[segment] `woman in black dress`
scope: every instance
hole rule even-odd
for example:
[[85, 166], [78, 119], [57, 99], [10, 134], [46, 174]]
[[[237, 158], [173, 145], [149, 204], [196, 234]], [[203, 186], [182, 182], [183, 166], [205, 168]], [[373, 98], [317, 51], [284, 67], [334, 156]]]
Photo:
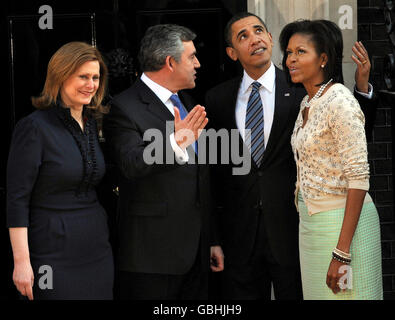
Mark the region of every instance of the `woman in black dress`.
[[20, 293], [30, 299], [113, 299], [113, 258], [109, 238], [106, 212], [98, 201], [95, 187], [105, 174], [105, 163], [98, 141], [98, 133], [94, 115], [105, 110], [101, 103], [106, 90], [107, 70], [100, 53], [96, 48], [81, 42], [71, 42], [61, 47], [52, 57], [48, 66], [46, 81], [41, 96], [32, 99], [34, 105], [38, 110], [18, 122], [13, 135], [7, 167], [7, 225], [9, 229], [14, 261], [13, 281]]

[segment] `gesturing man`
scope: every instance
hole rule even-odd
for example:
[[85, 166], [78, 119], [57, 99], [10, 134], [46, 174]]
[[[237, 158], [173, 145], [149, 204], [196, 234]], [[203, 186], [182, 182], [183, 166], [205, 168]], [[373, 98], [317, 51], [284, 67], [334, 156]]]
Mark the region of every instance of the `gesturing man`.
[[[194, 104], [191, 98], [181, 90], [195, 87], [196, 71], [200, 66], [193, 42], [195, 34], [185, 27], [174, 25], [156, 25], [147, 30], [142, 40], [139, 55], [139, 59], [143, 74], [131, 87], [113, 99], [111, 110], [104, 123], [104, 131], [109, 148], [121, 174], [119, 189], [119, 217], [118, 226], [119, 250], [118, 255], [120, 294], [120, 299], [206, 299], [208, 292], [207, 284], [208, 278], [210, 249], [209, 240], [209, 221], [210, 199], [208, 166], [196, 164], [197, 144], [200, 130], [204, 128], [208, 121], [204, 107]], [[153, 128], [163, 136], [162, 150], [153, 150], [153, 157], [161, 161], [147, 162], [145, 149], [153, 141], [145, 141], [144, 134]], [[169, 162], [168, 153], [177, 159]], [[169, 126], [175, 130], [169, 132]]]

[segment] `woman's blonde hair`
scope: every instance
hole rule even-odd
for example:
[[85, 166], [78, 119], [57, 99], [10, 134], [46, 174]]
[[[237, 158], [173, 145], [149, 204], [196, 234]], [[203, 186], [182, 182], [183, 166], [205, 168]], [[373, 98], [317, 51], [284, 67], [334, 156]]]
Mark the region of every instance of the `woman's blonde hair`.
[[46, 80], [40, 96], [36, 97], [32, 97], [32, 102], [35, 107], [39, 109], [44, 109], [56, 104], [62, 84], [82, 65], [86, 62], [91, 61], [98, 61], [100, 66], [100, 77], [98, 90], [87, 107], [96, 111], [102, 112], [106, 112], [106, 108], [101, 104], [106, 91], [108, 70], [98, 49], [84, 42], [70, 42], [59, 48], [51, 58], [48, 64]]

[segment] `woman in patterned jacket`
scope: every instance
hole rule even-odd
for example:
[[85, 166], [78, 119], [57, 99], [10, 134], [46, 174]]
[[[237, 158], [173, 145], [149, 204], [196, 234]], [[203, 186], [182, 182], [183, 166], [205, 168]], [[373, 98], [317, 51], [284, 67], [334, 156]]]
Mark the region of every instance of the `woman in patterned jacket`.
[[[300, 259], [304, 299], [383, 299], [381, 260], [380, 225], [377, 210], [368, 193], [369, 187], [369, 165], [367, 159], [367, 146], [364, 128], [364, 116], [357, 101], [352, 94], [343, 84], [342, 68], [343, 44], [341, 32], [337, 25], [327, 20], [300, 20], [286, 25], [280, 34], [280, 45], [284, 53], [283, 67], [292, 82], [302, 84], [308, 93], [301, 103], [300, 111], [296, 121], [291, 141], [297, 167], [297, 178], [295, 196], [295, 203], [300, 214], [299, 238]], [[363, 50], [363, 54], [354, 58], [361, 69], [368, 61], [368, 54]]]

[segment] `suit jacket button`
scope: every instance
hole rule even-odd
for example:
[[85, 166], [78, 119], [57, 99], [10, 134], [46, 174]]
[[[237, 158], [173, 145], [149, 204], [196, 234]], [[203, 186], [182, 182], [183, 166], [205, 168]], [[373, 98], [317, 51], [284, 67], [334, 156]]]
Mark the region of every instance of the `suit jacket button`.
[[263, 172], [262, 171], [258, 171], [258, 176], [261, 177], [263, 176]]

